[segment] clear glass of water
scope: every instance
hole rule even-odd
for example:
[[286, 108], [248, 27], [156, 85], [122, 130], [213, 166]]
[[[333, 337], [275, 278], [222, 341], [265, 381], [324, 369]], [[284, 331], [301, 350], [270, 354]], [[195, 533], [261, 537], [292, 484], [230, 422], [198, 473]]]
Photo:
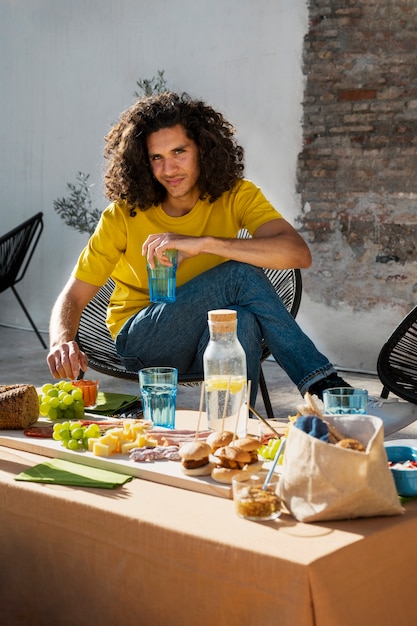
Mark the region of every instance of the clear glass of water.
[[156, 257], [154, 259], [155, 265], [154, 269], [147, 265], [149, 291], [150, 297], [150, 301], [155, 303], [162, 302], [174, 302], [176, 298], [176, 280], [177, 258], [178, 255], [177, 250], [167, 250], [166, 254], [172, 263], [172, 266], [166, 266], [161, 264]]
[[152, 421], [154, 425], [174, 429], [178, 378], [178, 369], [171, 367], [150, 367], [139, 370], [139, 380], [142, 398], [143, 411], [145, 419]]
[[368, 394], [367, 390], [353, 387], [346, 387], [342, 388], [333, 388], [325, 390], [323, 393], [324, 413], [329, 415], [346, 414], [366, 414], [368, 399]]

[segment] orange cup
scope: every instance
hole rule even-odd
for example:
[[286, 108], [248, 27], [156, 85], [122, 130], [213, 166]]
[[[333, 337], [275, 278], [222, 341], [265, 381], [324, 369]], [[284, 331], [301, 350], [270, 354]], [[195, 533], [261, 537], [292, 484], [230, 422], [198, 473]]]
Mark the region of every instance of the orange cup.
[[88, 380], [81, 379], [81, 380], [72, 381], [72, 384], [76, 387], [78, 387], [82, 390], [83, 396], [84, 405], [86, 408], [95, 406], [97, 402], [97, 397], [99, 385], [98, 381]]

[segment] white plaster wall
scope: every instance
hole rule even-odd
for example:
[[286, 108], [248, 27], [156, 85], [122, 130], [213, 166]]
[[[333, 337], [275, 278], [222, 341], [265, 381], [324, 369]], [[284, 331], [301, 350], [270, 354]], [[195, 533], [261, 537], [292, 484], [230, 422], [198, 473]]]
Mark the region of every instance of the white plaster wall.
[[[207, 101], [224, 112], [238, 129], [238, 138], [246, 150], [247, 176], [259, 184], [277, 208], [293, 223], [300, 209], [295, 192], [296, 159], [301, 147], [302, 98], [304, 81], [301, 68], [303, 38], [309, 22], [305, 0], [0, 0], [0, 104], [2, 163], [0, 170], [1, 232], [5, 232], [39, 210], [44, 212], [45, 230], [29, 271], [19, 290], [40, 329], [47, 329], [51, 307], [87, 238], [67, 227], [53, 210], [53, 200], [66, 194], [66, 182], [75, 182], [77, 171], [90, 172], [96, 207], [106, 206], [101, 184], [103, 137], [122, 110], [133, 102], [137, 79], [154, 77], [158, 69], [163, 69], [170, 89], [188, 92]], [[347, 358], [345, 365], [372, 367], [376, 348], [369, 350], [369, 336], [359, 361], [354, 351], [344, 352], [345, 336], [351, 336], [351, 327], [345, 328], [343, 315], [336, 322], [339, 330], [329, 334], [328, 318], [334, 314], [318, 306], [310, 307], [306, 296], [298, 319], [319, 346], [337, 363]], [[11, 293], [0, 294], [0, 324], [28, 327], [26, 318]], [[357, 323], [349, 317], [349, 324]]]
[[[40, 209], [45, 213], [45, 231], [29, 272], [19, 289], [39, 326], [46, 330], [52, 304], [85, 242], [85, 237], [68, 228], [53, 210], [53, 199], [66, 194], [66, 182], [75, 180], [77, 171], [89, 172], [94, 183], [96, 205], [105, 207], [101, 182], [103, 137], [122, 110], [133, 102], [137, 79], [154, 77], [158, 69], [163, 69], [170, 89], [185, 91], [204, 99], [223, 111], [235, 124], [247, 153], [247, 175], [256, 180], [275, 204], [291, 221], [297, 209], [293, 193], [296, 156], [299, 149], [302, 89], [301, 60], [302, 39], [306, 28], [307, 14], [304, 0], [181, 0], [0, 0], [0, 76], [2, 91], [0, 102], [2, 165], [0, 170], [1, 232], [5, 232]], [[2, 294], [0, 304], [0, 323], [28, 326], [12, 294]]]

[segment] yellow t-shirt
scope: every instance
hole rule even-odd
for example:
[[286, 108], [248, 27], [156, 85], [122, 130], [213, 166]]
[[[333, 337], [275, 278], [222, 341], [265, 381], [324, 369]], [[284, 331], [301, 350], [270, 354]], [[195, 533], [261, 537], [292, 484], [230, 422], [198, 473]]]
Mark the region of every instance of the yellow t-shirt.
[[[110, 275], [115, 282], [116, 286], [110, 301], [107, 316], [107, 322], [111, 336], [115, 337], [130, 317], [150, 304], [145, 257], [141, 253], [142, 244], [150, 234], [172, 232], [192, 236], [206, 236], [234, 238], [243, 227], [252, 235], [259, 226], [281, 216], [264, 196], [260, 189], [248, 180], [239, 180], [231, 191], [223, 193], [221, 197], [213, 203], [200, 199], [189, 213], [181, 217], [171, 217], [165, 213], [160, 205], [152, 207], [145, 211], [136, 210], [136, 217], [130, 217], [128, 205], [123, 202], [113, 203], [106, 208], [93, 235], [82, 252], [73, 271], [73, 277], [97, 286], [103, 286]], [[177, 270], [177, 287], [203, 272], [225, 261], [223, 257], [207, 254], [183, 260]]]

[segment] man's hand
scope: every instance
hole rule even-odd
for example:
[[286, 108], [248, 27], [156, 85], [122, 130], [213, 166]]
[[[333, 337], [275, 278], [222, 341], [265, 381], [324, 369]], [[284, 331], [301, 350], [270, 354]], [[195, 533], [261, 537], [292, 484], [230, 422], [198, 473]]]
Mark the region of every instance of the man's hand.
[[79, 349], [78, 344], [74, 341], [82, 312], [87, 304], [95, 295], [99, 288], [74, 278], [70, 278], [54, 305], [51, 316], [50, 325], [50, 351], [46, 359], [53, 378], [69, 378], [73, 380], [77, 378], [81, 370], [86, 371], [88, 362], [87, 355]]
[[178, 266], [186, 258], [199, 255], [203, 252], [202, 248], [205, 237], [194, 237], [168, 232], [165, 233], [153, 234], [148, 237], [142, 247], [142, 255], [146, 256], [149, 264], [153, 269], [155, 263], [154, 259], [157, 258], [162, 265], [171, 266], [172, 264], [166, 253], [167, 250], [174, 249], [178, 250]]
[[52, 346], [47, 358], [47, 362], [52, 375], [54, 378], [61, 379], [68, 378], [72, 380], [77, 379], [81, 369], [84, 373], [87, 369], [88, 363], [87, 355], [79, 349], [78, 344], [74, 341], [70, 341], [56, 346]]

